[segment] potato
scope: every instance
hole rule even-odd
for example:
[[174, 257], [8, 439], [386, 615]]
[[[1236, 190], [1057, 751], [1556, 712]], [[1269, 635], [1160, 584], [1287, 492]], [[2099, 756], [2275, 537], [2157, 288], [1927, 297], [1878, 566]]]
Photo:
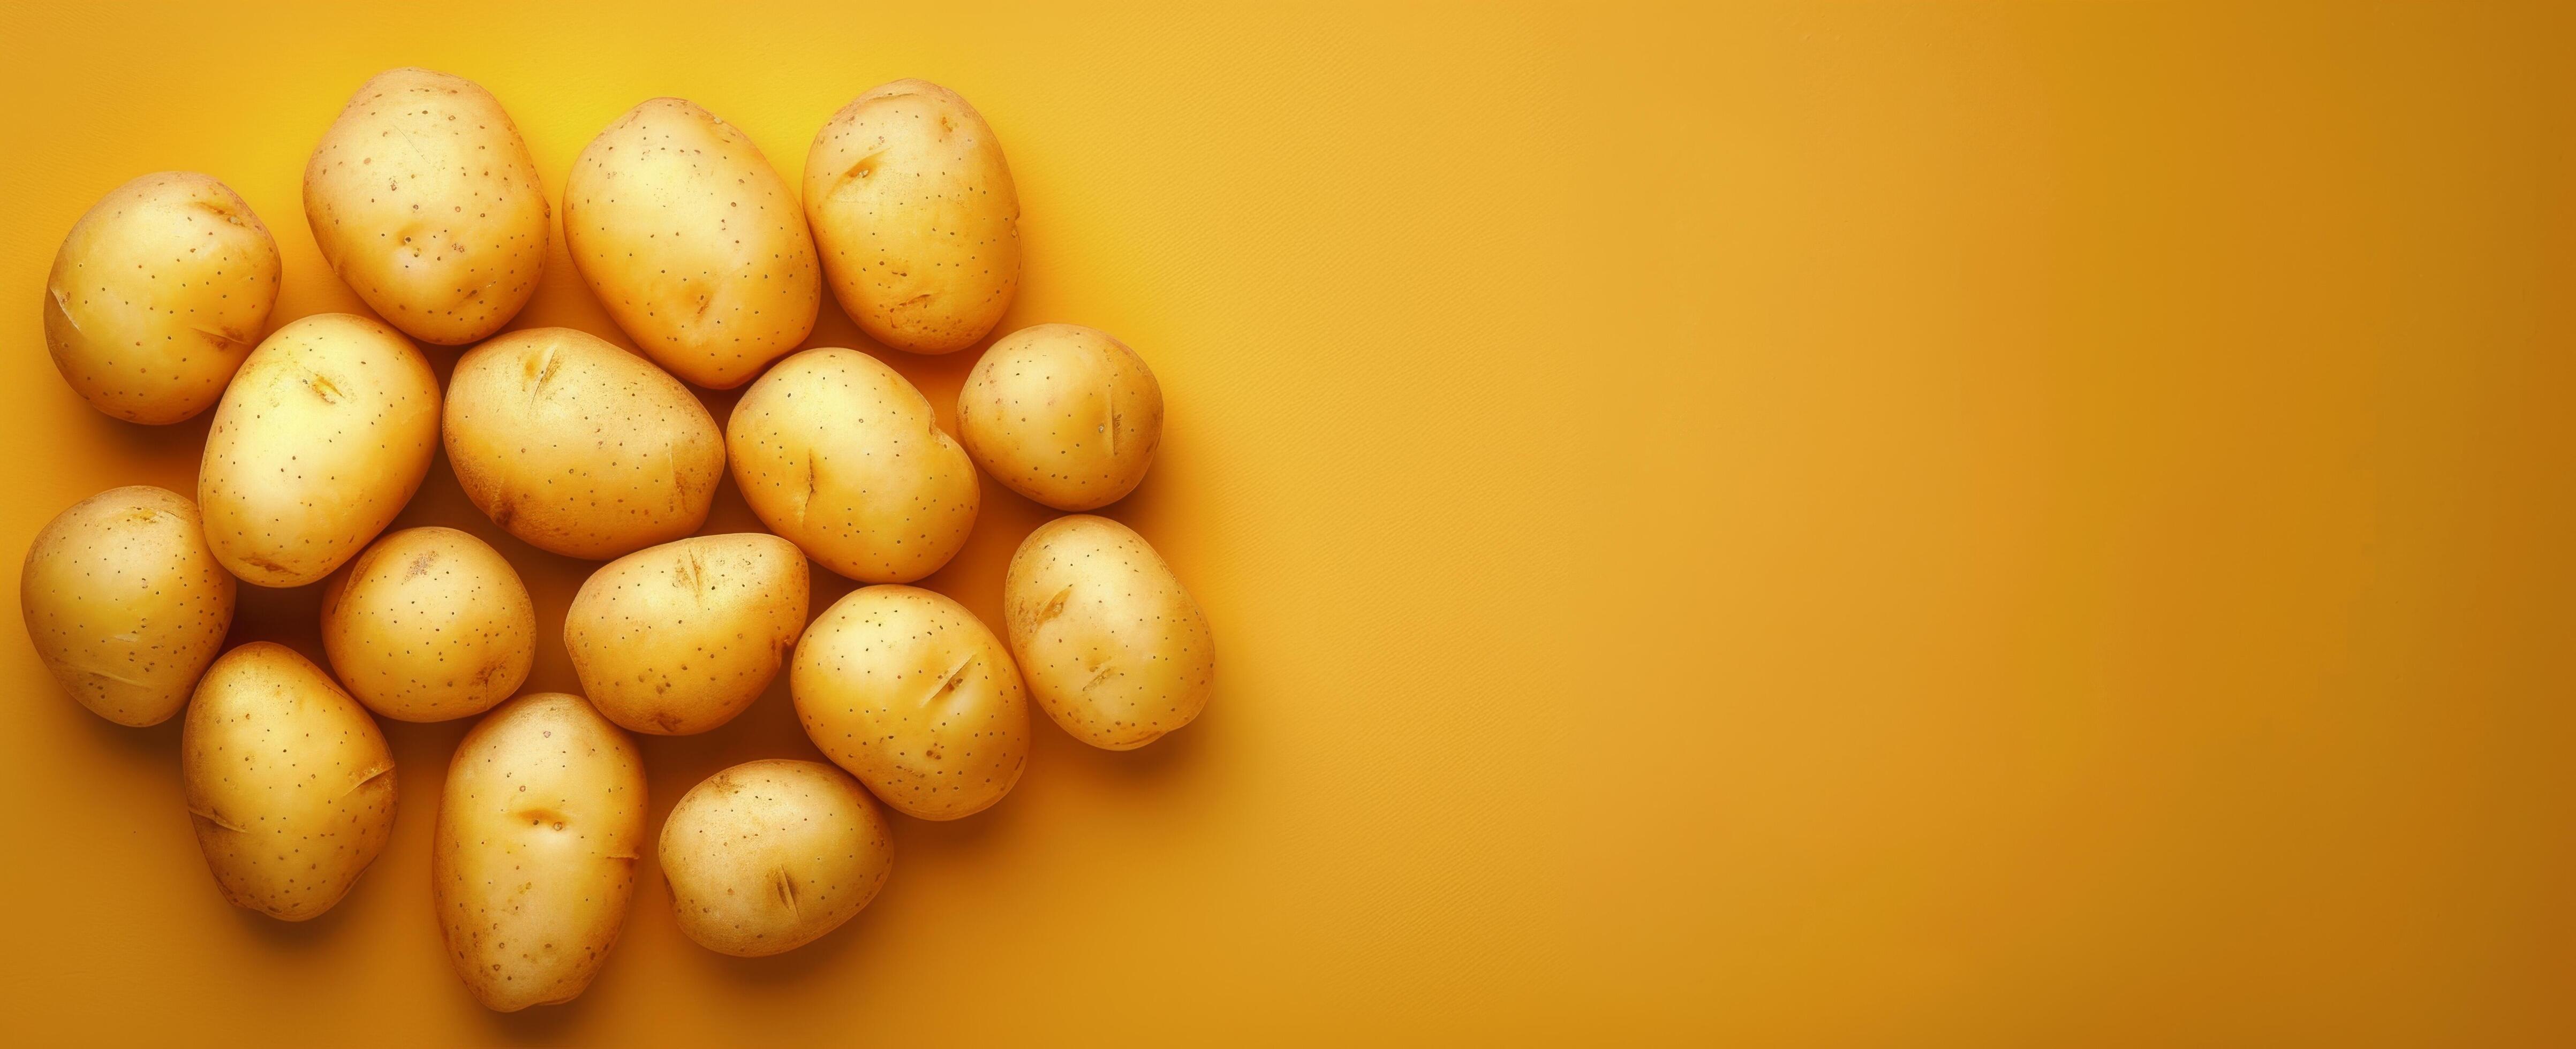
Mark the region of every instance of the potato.
[[450, 765], [434, 835], [431, 878], [436, 906], [451, 959], [470, 992], [486, 1007], [501, 1012], [570, 1001], [588, 986], [617, 940], [626, 916], [645, 830], [646, 784], [641, 758], [632, 740], [576, 695], [536, 692], [510, 701], [486, 716], [461, 740]]
[[386, 70], [361, 86], [316, 146], [304, 174], [304, 205], [312, 231], [328, 264], [376, 313], [415, 338], [436, 344], [460, 345], [488, 337], [518, 313], [536, 289], [548, 251], [548, 207], [528, 148], [497, 100], [477, 83], [424, 68]]
[[980, 468], [1014, 491], [1056, 510], [1094, 509], [1124, 497], [1142, 481], [1160, 444], [1163, 409], [1160, 387], [1143, 360], [1124, 344], [1097, 330], [1069, 324], [1047, 324], [1018, 331], [997, 341], [971, 370], [959, 395], [957, 420], [961, 441]]
[[891, 870], [893, 839], [886, 819], [861, 785], [841, 770], [818, 762], [772, 759], [738, 764], [704, 780], [682, 797], [664, 823], [659, 844], [660, 866], [671, 891], [674, 913], [684, 934], [701, 945], [727, 955], [753, 957], [777, 954], [811, 942], [851, 919], [877, 895]]
[[773, 531], [840, 575], [866, 582], [909, 582], [936, 572], [963, 547], [973, 527], [981, 492], [971, 461], [957, 441], [938, 429], [929, 401], [890, 367], [855, 349], [819, 348], [798, 353], [773, 368], [745, 392], [729, 418], [727, 436], [733, 475], [751, 509]]
[[247, 359], [216, 409], [202, 458], [198, 495], [209, 543], [219, 562], [244, 581], [267, 587], [298, 587], [321, 579], [362, 549], [399, 514], [425, 478], [438, 441], [440, 390], [423, 354], [395, 331], [373, 320], [346, 314], [324, 314], [299, 319], [275, 331]]
[[844, 107], [817, 134], [808, 155], [804, 179], [804, 205], [834, 296], [867, 335], [892, 348], [926, 354], [950, 353], [978, 342], [1000, 320], [1016, 293], [1020, 267], [1019, 200], [998, 139], [980, 114], [958, 94], [924, 80], [902, 80], [869, 90]]
[[1015, 552], [1004, 577], [1004, 612], [1011, 649], [1038, 704], [1070, 735], [1094, 746], [1117, 751], [1139, 748], [1191, 722], [1204, 708], [1213, 690], [1214, 662], [1212, 635], [1202, 612], [1157, 552], [1141, 537], [1121, 523], [1089, 514], [1056, 518], [1033, 531]]
[[810, 582], [806, 559], [791, 542], [767, 533], [740, 533], [689, 538], [639, 551], [603, 566], [582, 584], [565, 617], [564, 640], [584, 691], [604, 716], [632, 731], [664, 735], [698, 734], [727, 723], [754, 702], [775, 678], [787, 651], [805, 625]]
[[229, 902], [286, 921], [304, 921], [328, 910], [344, 897], [388, 841], [396, 813], [395, 765], [385, 738], [365, 710], [308, 659], [283, 645], [253, 641], [223, 654], [201, 680], [184, 721], [180, 748], [186, 801], [202, 851], [220, 889]]
[[55, 366], [71, 386], [101, 412], [132, 422], [163, 425], [192, 418], [216, 403], [230, 378], [258, 341], [280, 291], [280, 253], [272, 234], [240, 196], [215, 178], [191, 172], [164, 172], [135, 178], [107, 194], [74, 225], [55, 257], [48, 280], [43, 332]]
[[949, 821], [990, 807], [1010, 791], [1025, 768], [1030, 746], [1029, 714], [1020, 675], [1000, 641], [965, 607], [935, 591], [881, 584], [852, 591], [815, 620], [798, 648], [789, 681], [799, 719], [817, 747], [894, 809], [917, 818]]
[[124, 726], [150, 726], [166, 720], [183, 708], [201, 675], [221, 650], [235, 607], [235, 583], [208, 548], [196, 505], [178, 494], [151, 486], [128, 486], [93, 495], [56, 516], [35, 538], [27, 553], [21, 575], [22, 619], [39, 657], [68, 693], [90, 711]]
[[536, 628], [534, 608], [529, 592], [512, 566], [493, 548], [471, 534], [445, 527], [417, 527], [388, 534], [362, 553], [324, 593], [321, 621], [322, 640], [334, 671], [359, 701], [381, 716], [409, 722], [440, 721], [480, 714], [516, 692], [534, 664]]
[[587, 333], [562, 327], [516, 331], [481, 344], [461, 356], [451, 381], [443, 432], [451, 465], [468, 498], [503, 529], [543, 550], [585, 559], [608, 559], [688, 535], [704, 523], [725, 467], [724, 439], [706, 408], [687, 388], [651, 363]]
[[660, 98], [641, 103], [609, 126], [577, 158], [565, 189], [564, 232], [575, 267], [617, 324], [658, 364], [690, 383], [721, 390], [739, 386], [811, 333], [821, 298], [819, 269], [805, 217], [793, 193], [743, 131], [684, 99]]

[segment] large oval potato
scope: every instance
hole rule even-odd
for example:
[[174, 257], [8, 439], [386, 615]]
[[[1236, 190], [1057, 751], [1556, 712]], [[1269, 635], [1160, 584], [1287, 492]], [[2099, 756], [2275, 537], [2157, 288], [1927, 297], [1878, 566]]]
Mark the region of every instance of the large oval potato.
[[1020, 265], [1019, 198], [1000, 144], [984, 118], [957, 93], [924, 80], [900, 80], [867, 91], [840, 110], [816, 133], [804, 174], [805, 207], [830, 285], [841, 306], [869, 336], [892, 348], [927, 354], [952, 352], [973, 345], [998, 323], [1016, 293]]
[[326, 262], [375, 312], [413, 337], [436, 344], [459, 345], [484, 338], [504, 326], [533, 296], [547, 255], [549, 211], [533, 161], [515, 126], [493, 95], [471, 80], [425, 69], [401, 68], [379, 74], [361, 86], [316, 146], [305, 171], [303, 197], [308, 220]]
[[1163, 400], [1157, 380], [1141, 358], [1123, 343], [1095, 329], [1067, 324], [1047, 324], [1017, 331], [997, 341], [972, 368], [959, 394], [957, 419], [960, 438], [978, 466], [1017, 493], [1058, 510], [1089, 510], [1122, 499], [1144, 479], [1162, 439]]
[[1119, 522], [1091, 515], [1071, 515], [1042, 524], [1023, 541], [1005, 571], [1004, 608], [1011, 649], [1038, 704], [1069, 734], [1094, 746], [1118, 751], [1138, 748], [1188, 724], [1202, 712], [1214, 688], [1213, 637], [1202, 612], [1158, 553], [1140, 536]]
[[169, 424], [192, 418], [217, 402], [227, 383], [259, 340], [280, 290], [280, 249], [270, 232], [240, 195], [210, 176], [191, 172], [163, 172], [135, 178], [107, 194], [74, 224], [55, 257], [48, 279], [44, 331], [54, 364], [69, 384], [99, 411], [136, 423]]
[[207, 435], [197, 495], [212, 551], [228, 570], [246, 582], [269, 587], [294, 587], [320, 580], [361, 550], [397, 516], [424, 480], [437, 446], [441, 398], [435, 377], [422, 353], [400, 334], [373, 320], [344, 313], [305, 317], [282, 327], [255, 349], [223, 395]]
[[954, 820], [986, 809], [1011, 791], [1025, 767], [1030, 747], [1029, 715], [1021, 677], [1004, 645], [967, 608], [937, 592], [906, 586], [878, 585], [852, 591], [815, 620], [798, 648], [789, 682], [800, 721], [818, 748], [896, 810], [923, 820]]
[[608, 559], [691, 534], [704, 523], [725, 467], [724, 439], [704, 405], [686, 387], [651, 363], [585, 332], [563, 327], [516, 331], [476, 346], [461, 357], [452, 376], [443, 430], [451, 466], [468, 498], [501, 527], [542, 550], [579, 558]]
[[864, 353], [836, 347], [799, 352], [773, 368], [746, 391], [729, 418], [727, 440], [734, 477], [749, 506], [769, 528], [836, 573], [865, 582], [906, 582], [929, 576], [965, 546], [979, 506], [980, 489], [971, 461], [959, 443], [938, 429], [929, 401], [892, 369]]
[[449, 769], [434, 835], [431, 877], [435, 902], [452, 962], [471, 993], [487, 1008], [503, 1012], [573, 1000], [589, 985], [617, 940], [625, 920], [645, 831], [646, 782], [640, 756], [632, 740], [576, 695], [536, 692], [513, 700], [491, 712], [461, 739]]
[[233, 903], [283, 920], [300, 921], [320, 915], [343, 898], [389, 840], [396, 810], [395, 761], [374, 719], [318, 667], [293, 650], [270, 642], [251, 642], [223, 654], [200, 682], [183, 725], [181, 751], [186, 800], [203, 853], [222, 893]]
[[22, 566], [21, 615], [40, 659], [75, 700], [99, 716], [126, 726], [149, 726], [166, 720], [183, 708], [203, 673], [219, 654], [235, 608], [236, 584], [209, 550], [196, 504], [177, 494], [151, 486], [128, 486], [93, 495], [56, 516], [33, 540]]
[[850, 920], [878, 894], [891, 870], [893, 839], [886, 819], [860, 784], [838, 768], [816, 762], [772, 759], [734, 765], [701, 782], [681, 799], [664, 822], [659, 845], [660, 863], [681, 929], [694, 942], [724, 954], [746, 957], [774, 955], [809, 943]]
[[535, 608], [522, 579], [499, 552], [469, 533], [445, 527], [417, 527], [388, 534], [367, 549], [324, 593], [321, 621], [322, 640], [333, 668], [357, 700], [379, 715], [409, 722], [443, 721], [482, 713], [516, 692], [533, 666], [536, 640]]
[[564, 230], [574, 265], [611, 316], [648, 356], [687, 382], [718, 390], [738, 386], [807, 337], [816, 320], [821, 294], [818, 264], [803, 212], [789, 188], [745, 132], [686, 100], [659, 97], [636, 106], [604, 130], [576, 159], [565, 190]]
[[691, 537], [639, 551], [603, 566], [583, 583], [566, 614], [564, 639], [582, 688], [602, 714], [629, 730], [664, 735], [700, 734], [730, 721], [755, 701], [775, 678], [784, 655], [804, 629], [811, 578], [804, 555], [785, 539], [760, 532]]

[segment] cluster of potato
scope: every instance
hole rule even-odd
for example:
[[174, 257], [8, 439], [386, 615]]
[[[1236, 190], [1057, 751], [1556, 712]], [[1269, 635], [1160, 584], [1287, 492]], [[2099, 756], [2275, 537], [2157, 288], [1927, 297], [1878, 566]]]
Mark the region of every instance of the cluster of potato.
[[[1008, 567], [1000, 636], [948, 596], [910, 586], [951, 560], [975, 526], [981, 471], [1035, 501], [1071, 512], [1101, 507], [1133, 491], [1155, 458], [1164, 408], [1154, 375], [1132, 349], [1091, 328], [1045, 324], [998, 339], [974, 367], [956, 408], [962, 442], [938, 429], [930, 402], [896, 371], [857, 349], [794, 349], [811, 333], [825, 286], [870, 337], [902, 351], [943, 354], [975, 345], [999, 322], [1018, 285], [1017, 194], [997, 139], [977, 111], [948, 89], [910, 79], [866, 91], [815, 135], [799, 199], [741, 130], [678, 98], [639, 104], [583, 149], [564, 190], [563, 236], [582, 278], [645, 357], [569, 328], [499, 332], [532, 297], [548, 251], [550, 211], [527, 148], [495, 97], [462, 77], [401, 68], [364, 84], [310, 155], [304, 209], [325, 259], [377, 316], [310, 315], [261, 336], [281, 282], [278, 246], [240, 196], [203, 174], [148, 174], [109, 193], [70, 230], [48, 280], [45, 331], [58, 370], [98, 410], [136, 423], [177, 423], [213, 407], [195, 501], [154, 487], [116, 487], [65, 510], [34, 539], [21, 597], [33, 645], [72, 697], [105, 719], [142, 727], [186, 711], [181, 747], [187, 806], [215, 881], [229, 901], [287, 921], [314, 917], [342, 899], [389, 838], [398, 780], [378, 717], [417, 722], [480, 716], [451, 760], [434, 837], [435, 904], [457, 972], [483, 1005], [506, 1011], [580, 995], [618, 937], [646, 835], [646, 779], [632, 733], [706, 733], [744, 712], [785, 668], [799, 721], [830, 763], [760, 760], [716, 773], [679, 800], [657, 841], [679, 924], [695, 942], [732, 955], [772, 955], [823, 936], [869, 903], [890, 872], [891, 834], [879, 802], [918, 819], [960, 819], [995, 805], [1023, 776], [1031, 744], [1030, 699], [1069, 734], [1103, 749], [1139, 748], [1195, 719], [1213, 688], [1212, 638], [1200, 609], [1153, 548], [1123, 524], [1075, 513], [1028, 535]], [[528, 591], [506, 557], [469, 533], [432, 526], [382, 534], [418, 490], [441, 445], [469, 500], [507, 533], [554, 554], [604, 561], [573, 599], [561, 633], [585, 695], [521, 694], [540, 630]], [[239, 582], [290, 588], [328, 579], [320, 628], [330, 668], [264, 640], [223, 651]], [[728, 471], [771, 534], [696, 535]], [[809, 621], [809, 560], [864, 584]], [[687, 384], [727, 389], [751, 383], [722, 429]], [[466, 346], [445, 391], [416, 342]]]

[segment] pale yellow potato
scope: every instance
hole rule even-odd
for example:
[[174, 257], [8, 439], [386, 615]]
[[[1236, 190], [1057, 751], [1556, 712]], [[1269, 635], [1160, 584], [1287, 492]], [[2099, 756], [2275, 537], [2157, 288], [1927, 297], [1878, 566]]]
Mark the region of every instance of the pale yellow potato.
[[764, 532], [692, 537], [638, 551], [603, 566], [583, 583], [566, 614], [563, 638], [584, 691], [603, 715], [629, 730], [663, 736], [702, 733], [728, 722], [753, 703], [772, 682], [806, 622], [810, 582], [806, 558], [791, 542]]
[[190, 172], [164, 172], [137, 177], [107, 194], [73, 226], [55, 257], [47, 283], [44, 333], [54, 364], [69, 384], [102, 413], [132, 422], [163, 425], [191, 418], [215, 404], [232, 376], [259, 340], [280, 290], [280, 253], [272, 234], [240, 196], [211, 176]]
[[180, 747], [186, 801], [202, 851], [219, 888], [230, 902], [285, 921], [302, 921], [324, 913], [344, 897], [388, 841], [396, 813], [395, 765], [386, 740], [373, 719], [320, 668], [291, 648], [268, 642], [249, 642], [222, 655], [200, 681], [184, 722]]
[[103, 718], [129, 727], [159, 724], [183, 708], [202, 674], [218, 655], [235, 610], [235, 581], [209, 550], [195, 503], [157, 486], [128, 486], [93, 495], [56, 516], [33, 540], [21, 569], [21, 616], [39, 658], [77, 702]]
[[358, 700], [379, 715], [407, 722], [435, 722], [480, 714], [515, 693], [532, 668], [537, 627], [532, 599], [519, 575], [498, 551], [467, 532], [435, 526], [405, 529], [385, 535], [353, 561], [348, 572], [335, 578], [323, 596], [321, 636], [334, 672]]
[[307, 219], [327, 263], [376, 313], [418, 340], [459, 346], [495, 333], [525, 306], [537, 286], [547, 254], [549, 211], [532, 157], [513, 122], [490, 92], [468, 79], [424, 69], [400, 68], [379, 74], [361, 86], [316, 146], [305, 172], [303, 191]]
[[267, 587], [294, 587], [320, 580], [363, 549], [399, 514], [425, 478], [437, 445], [441, 393], [423, 353], [400, 334], [374, 320], [347, 314], [323, 314], [299, 319], [273, 332], [246, 360], [216, 409], [201, 462], [198, 495], [210, 548], [225, 567], [244, 581]]
[[923, 80], [902, 80], [868, 90], [839, 111], [819, 131], [810, 148], [804, 176], [804, 204], [830, 288], [847, 313], [871, 337], [892, 348], [923, 354], [949, 353], [973, 345], [998, 323], [1016, 293], [1020, 267], [1019, 200], [1001, 145], [985, 119], [957, 93]]
[[1006, 568], [1003, 613], [1011, 649], [1039, 706], [1070, 735], [1094, 746], [1117, 751], [1139, 748], [1191, 722], [1202, 712], [1214, 689], [1213, 638], [1203, 613], [1161, 557], [1142, 537], [1119, 522], [1091, 515], [1071, 515], [1042, 524], [1025, 539]]
[[749, 762], [723, 770], [692, 788], [671, 811], [660, 834], [659, 859], [680, 928], [692, 941], [723, 954], [753, 958], [777, 954], [807, 944], [849, 921], [877, 895], [891, 870], [892, 841], [889, 823], [861, 785], [840, 769], [817, 762], [772, 759]]
[[577, 157], [565, 189], [564, 233], [575, 267], [614, 320], [654, 361], [689, 383], [720, 390], [739, 386], [810, 334], [821, 302], [820, 273], [805, 216], [794, 194], [745, 132], [686, 100], [660, 97], [638, 105], [610, 125]]
[[483, 1006], [501, 1013], [573, 1000], [590, 984], [620, 936], [646, 831], [646, 778], [634, 741], [576, 695], [536, 692], [510, 701], [485, 716], [460, 742], [450, 765], [434, 833], [431, 877], [435, 905], [452, 962], [469, 990]]
[[929, 821], [961, 818], [989, 808], [1011, 790], [1025, 768], [1030, 746], [1029, 714], [1021, 677], [1003, 643], [964, 606], [936, 592], [907, 586], [878, 584], [847, 594], [813, 622], [797, 651], [790, 676], [791, 695], [806, 732], [820, 750], [899, 812]]
[[927, 576], [947, 563], [966, 544], [980, 504], [980, 488], [971, 460], [957, 441], [938, 429], [931, 405], [907, 380], [875, 358], [851, 349], [816, 348], [788, 357], [753, 384], [739, 400], [728, 421], [727, 444], [734, 478], [750, 507], [767, 527], [837, 574], [865, 582], [907, 582]]
[[1141, 482], [1151, 465], [1161, 439], [1163, 404], [1158, 382], [1141, 357], [1123, 343], [1093, 328], [1049, 323], [1015, 332], [997, 341], [972, 368], [958, 396], [959, 437], [979, 467], [1016, 492], [1056, 510], [1091, 510], [1123, 498]]
[[469, 500], [509, 533], [549, 552], [587, 559], [608, 559], [688, 535], [704, 523], [725, 467], [724, 438], [704, 405], [685, 386], [652, 363], [585, 332], [563, 327], [516, 331], [475, 346], [460, 358], [451, 380], [443, 430], [450, 463]]

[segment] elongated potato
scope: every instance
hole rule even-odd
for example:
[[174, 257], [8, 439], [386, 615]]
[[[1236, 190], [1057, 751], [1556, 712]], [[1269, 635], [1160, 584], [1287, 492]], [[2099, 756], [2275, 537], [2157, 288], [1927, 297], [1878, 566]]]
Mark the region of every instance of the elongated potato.
[[216, 403], [233, 374], [257, 343], [279, 293], [281, 255], [272, 234], [240, 196], [213, 177], [191, 172], [163, 172], [135, 178], [107, 194], [75, 224], [59, 249], [48, 278], [44, 330], [53, 361], [68, 383], [99, 411], [136, 423], [169, 424], [192, 418]]
[[671, 890], [674, 912], [684, 934], [704, 947], [729, 955], [752, 957], [777, 954], [811, 942], [851, 919], [877, 895], [891, 870], [892, 838], [886, 819], [861, 785], [840, 769], [816, 762], [772, 759], [738, 764], [702, 781], [679, 801], [662, 827], [659, 848], [660, 866]]
[[320, 580], [363, 548], [395, 518], [424, 480], [438, 441], [440, 390], [423, 354], [394, 330], [372, 320], [344, 313], [305, 317], [282, 327], [253, 351], [219, 402], [206, 442], [197, 493], [210, 546], [225, 567], [244, 581], [266, 587], [294, 587]]
[[773, 534], [741, 533], [688, 538], [639, 551], [607, 564], [582, 584], [565, 617], [565, 643], [584, 691], [604, 716], [633, 732], [682, 736], [707, 731], [730, 721], [755, 701], [775, 678], [786, 652], [805, 627], [810, 581], [805, 557], [793, 544]]
[[1106, 750], [1138, 748], [1188, 724], [1202, 712], [1214, 688], [1213, 638], [1202, 612], [1158, 553], [1126, 525], [1093, 515], [1070, 515], [1042, 524], [1021, 543], [1005, 572], [1004, 607], [1010, 646], [1037, 702], [1059, 726], [1078, 739]]
[[748, 381], [766, 364], [793, 349], [813, 328], [821, 296], [818, 264], [805, 217], [794, 195], [745, 132], [690, 102], [659, 97], [639, 105], [608, 126], [577, 158], [565, 189], [564, 234], [576, 268], [622, 330], [651, 358], [680, 378], [700, 386], [726, 390]]
[[935, 591], [882, 584], [852, 591], [815, 620], [797, 651], [790, 679], [791, 694], [806, 733], [829, 758], [859, 778], [878, 798], [907, 815], [930, 820], [958, 819], [990, 807], [1010, 791], [1024, 770], [1030, 746], [1029, 716], [1021, 677], [1003, 644], [965, 607]]
[[321, 635], [332, 666], [357, 700], [379, 715], [410, 722], [442, 721], [479, 714], [512, 695], [529, 674], [535, 656], [536, 626], [533, 602], [519, 575], [496, 550], [471, 534], [444, 527], [417, 527], [388, 534], [371, 546], [324, 592]]
[[831, 288], [845, 310], [869, 336], [892, 348], [924, 354], [949, 353], [973, 345], [998, 323], [1016, 293], [1020, 266], [1019, 205], [1015, 185], [997, 138], [980, 113], [954, 92], [924, 80], [902, 80], [867, 90], [821, 127], [810, 149], [803, 182], [806, 210]]
[[1094, 329], [1068, 324], [1047, 324], [1017, 331], [997, 341], [974, 366], [960, 391], [957, 417], [960, 439], [978, 466], [1017, 493], [1058, 510], [1088, 510], [1122, 499], [1142, 481], [1159, 447], [1164, 407], [1159, 384], [1143, 360], [1122, 342]]
[[630, 899], [636, 861], [645, 838], [646, 779], [635, 743], [579, 697], [560, 693], [535, 693], [512, 700], [487, 715], [461, 741], [449, 768], [433, 842], [432, 888], [451, 959], [469, 990], [485, 1007], [502, 1012], [570, 1001], [588, 987], [620, 935]]
[[746, 391], [728, 420], [728, 445], [734, 477], [752, 511], [773, 531], [840, 575], [866, 582], [909, 582], [935, 572], [962, 549], [972, 529], [981, 494], [971, 461], [957, 441], [938, 429], [931, 405], [908, 381], [881, 362], [855, 350], [819, 347], [796, 354], [773, 368]]
[[39, 657], [69, 694], [92, 712], [124, 726], [149, 726], [167, 720], [186, 704], [200, 677], [219, 654], [235, 608], [235, 581], [209, 550], [196, 505], [178, 494], [151, 486], [128, 486], [93, 495], [56, 516], [36, 537], [26, 555], [21, 576], [22, 617]]
[[182, 729], [181, 751], [186, 800], [203, 853], [221, 891], [232, 903], [287, 921], [304, 921], [328, 910], [347, 894], [390, 837], [396, 809], [394, 762], [385, 738], [371, 717], [318, 667], [293, 650], [273, 643], [252, 641], [218, 658], [198, 686]]

